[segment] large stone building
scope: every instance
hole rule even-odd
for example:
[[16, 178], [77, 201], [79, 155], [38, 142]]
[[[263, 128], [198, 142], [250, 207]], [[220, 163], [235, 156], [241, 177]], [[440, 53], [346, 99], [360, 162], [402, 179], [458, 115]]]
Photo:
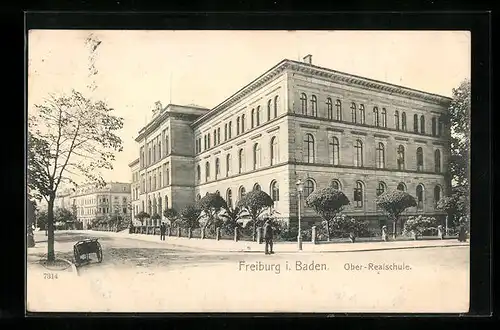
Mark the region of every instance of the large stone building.
[[[417, 197], [418, 207], [406, 211], [407, 215], [416, 214], [441, 215], [435, 208], [435, 202], [447, 191], [449, 184], [446, 174], [449, 155], [449, 129], [442, 119], [451, 100], [446, 97], [336, 71], [313, 65], [309, 54], [303, 61], [283, 60], [272, 68], [212, 109], [189, 106], [170, 105], [158, 108], [152, 121], [141, 130], [137, 138], [139, 155], [139, 209], [154, 213], [168, 206], [178, 209], [193, 203], [209, 192], [218, 192], [232, 205], [252, 188], [265, 190], [275, 201], [275, 208], [283, 217], [293, 222], [297, 220], [298, 202], [296, 183], [300, 178], [304, 183], [304, 198], [315, 189], [332, 185], [342, 190], [352, 203], [343, 210], [351, 216], [375, 220], [383, 218], [374, 201], [377, 195], [387, 190], [402, 189]], [[303, 220], [309, 223], [318, 219], [313, 209], [302, 207]]]
[[110, 216], [114, 214], [118, 214], [122, 216], [130, 215], [131, 187], [130, 183], [110, 182], [101, 188], [96, 188], [95, 185], [84, 185], [77, 188], [70, 196], [70, 200], [71, 210], [76, 211], [77, 221], [82, 222], [84, 229], [87, 229], [92, 220], [100, 216]]

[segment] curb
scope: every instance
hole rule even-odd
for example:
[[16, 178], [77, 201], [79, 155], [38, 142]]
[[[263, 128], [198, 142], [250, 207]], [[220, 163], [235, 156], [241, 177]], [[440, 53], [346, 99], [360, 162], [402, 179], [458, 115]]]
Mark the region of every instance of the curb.
[[73, 272], [77, 275], [75, 276], [79, 276], [79, 273], [77, 268], [75, 264], [68, 260], [61, 258], [57, 258], [64, 261], [65, 261], [65, 262], [70, 264], [72, 271]]

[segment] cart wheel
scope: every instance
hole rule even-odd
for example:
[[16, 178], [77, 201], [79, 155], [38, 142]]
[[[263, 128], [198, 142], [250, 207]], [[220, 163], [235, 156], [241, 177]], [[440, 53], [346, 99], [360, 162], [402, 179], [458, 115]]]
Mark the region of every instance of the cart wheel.
[[97, 253], [96, 251], [97, 258], [99, 263], [101, 263], [103, 258], [101, 245], [100, 244], [99, 242], [95, 242], [97, 243]]
[[80, 257], [79, 252], [76, 246], [74, 248], [74, 254], [75, 264], [78, 265], [80, 264]]

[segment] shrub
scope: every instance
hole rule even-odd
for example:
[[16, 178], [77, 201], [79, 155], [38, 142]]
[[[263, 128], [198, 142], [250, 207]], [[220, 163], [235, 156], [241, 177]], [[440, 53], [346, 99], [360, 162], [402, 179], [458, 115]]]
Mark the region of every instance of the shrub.
[[420, 215], [416, 217], [413, 216], [408, 218], [408, 219], [405, 223], [403, 231], [403, 235], [408, 236], [419, 236], [433, 234], [437, 231], [437, 223], [435, 217], [427, 217]]

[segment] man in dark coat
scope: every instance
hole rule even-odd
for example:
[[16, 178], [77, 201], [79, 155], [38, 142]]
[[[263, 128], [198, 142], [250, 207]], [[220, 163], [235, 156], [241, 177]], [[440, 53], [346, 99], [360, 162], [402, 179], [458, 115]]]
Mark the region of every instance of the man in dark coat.
[[265, 223], [263, 228], [264, 230], [263, 234], [265, 241], [265, 254], [274, 254], [273, 249], [273, 234], [274, 234], [272, 226], [269, 219], [267, 219]]
[[160, 238], [161, 240], [165, 240], [166, 227], [164, 223], [163, 222], [160, 226]]

